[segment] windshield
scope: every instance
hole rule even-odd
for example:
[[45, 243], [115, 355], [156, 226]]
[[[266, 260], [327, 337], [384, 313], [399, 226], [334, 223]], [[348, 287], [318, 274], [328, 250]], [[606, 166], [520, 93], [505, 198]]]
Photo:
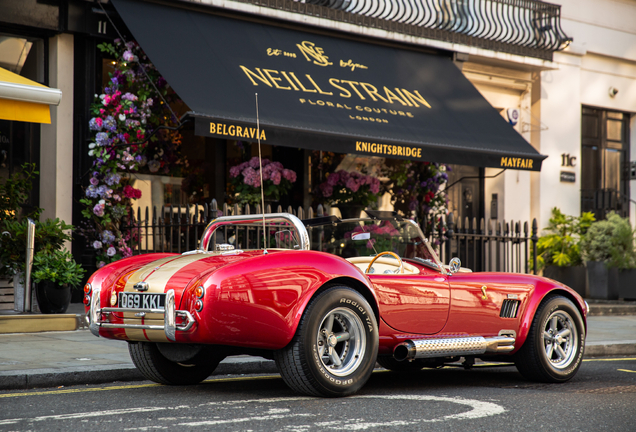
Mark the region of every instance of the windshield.
[[316, 226], [307, 226], [311, 249], [337, 255], [344, 258], [363, 256], [374, 256], [380, 252], [391, 251], [403, 258], [410, 258], [432, 264], [439, 269], [441, 265], [437, 256], [431, 249], [418, 226], [414, 222], [407, 220], [348, 220], [335, 223]]

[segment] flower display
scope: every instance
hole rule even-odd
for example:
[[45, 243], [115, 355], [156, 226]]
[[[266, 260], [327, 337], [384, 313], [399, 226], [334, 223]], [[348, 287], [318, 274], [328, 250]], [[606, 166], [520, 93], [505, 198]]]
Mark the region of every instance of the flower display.
[[113, 72], [109, 73], [110, 79], [100, 95], [95, 95], [95, 101], [91, 107], [92, 118], [87, 123], [93, 138], [88, 146], [88, 155], [94, 159], [84, 196], [80, 201], [84, 206], [82, 213], [88, 220], [79, 231], [85, 236], [89, 245], [95, 250], [97, 263], [101, 266], [121, 258], [133, 255], [129, 242], [136, 240], [136, 233], [122, 233], [120, 227], [133, 201], [141, 197], [141, 191], [132, 186], [132, 174], [139, 172], [170, 174], [187, 165], [187, 161], [180, 155], [179, 148], [182, 140], [177, 132], [159, 128], [164, 125], [175, 126], [179, 121], [163, 102], [170, 104], [178, 100], [167, 84], [135, 42], [124, 43], [116, 39], [114, 44], [103, 43], [98, 46], [102, 51], [115, 58]]
[[[230, 168], [230, 195], [236, 203], [243, 204], [258, 204], [261, 200], [261, 194], [260, 190], [261, 182], [261, 176], [258, 156], [250, 159], [250, 160], [234, 166]], [[286, 194], [297, 180], [297, 176], [295, 171], [287, 169], [279, 162], [273, 162], [268, 159], [262, 159], [263, 192], [266, 199], [279, 200], [281, 195]]]
[[448, 182], [448, 173], [452, 169], [447, 165], [438, 163], [403, 161], [396, 160], [386, 166], [385, 173], [390, 180], [387, 190], [391, 195], [391, 201], [395, 209], [408, 217], [417, 216], [420, 220], [423, 231], [429, 236], [435, 222], [440, 222], [442, 216], [448, 213], [447, 205], [448, 201], [447, 194], [442, 186]]
[[314, 191], [314, 195], [326, 202], [332, 205], [341, 205], [346, 204], [361, 205], [365, 207], [376, 201], [380, 195], [380, 180], [374, 177], [356, 172], [349, 172], [342, 170], [327, 174], [327, 178], [324, 182], [320, 183]]

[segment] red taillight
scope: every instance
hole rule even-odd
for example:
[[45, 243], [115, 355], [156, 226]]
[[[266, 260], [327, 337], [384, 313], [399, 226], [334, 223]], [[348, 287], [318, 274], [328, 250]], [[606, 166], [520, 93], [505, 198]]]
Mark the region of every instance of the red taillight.
[[203, 298], [205, 294], [205, 290], [203, 286], [197, 286], [199, 287], [195, 288], [194, 293], [197, 298], [201, 299]]
[[203, 302], [200, 299], [195, 302], [195, 309], [198, 313], [199, 312], [202, 310], [203, 306]]
[[90, 303], [91, 299], [90, 295], [86, 295], [84, 298], [83, 302], [87, 307]]
[[92, 287], [90, 283], [86, 283], [84, 287], [84, 293], [88, 295], [92, 292]]

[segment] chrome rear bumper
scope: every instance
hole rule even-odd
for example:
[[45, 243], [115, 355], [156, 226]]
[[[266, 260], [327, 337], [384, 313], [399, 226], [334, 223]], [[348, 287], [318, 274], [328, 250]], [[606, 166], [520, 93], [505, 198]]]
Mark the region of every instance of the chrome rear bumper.
[[[127, 308], [109, 307], [101, 308], [100, 301], [101, 288], [95, 288], [92, 293], [89, 314], [89, 329], [95, 336], [99, 336], [99, 328], [136, 329], [162, 330], [170, 341], [176, 341], [176, 331], [187, 331], [194, 325], [195, 319], [188, 311], [176, 310], [174, 289], [166, 292], [165, 310], [161, 309]], [[115, 312], [121, 313], [128, 312], [142, 314], [150, 313], [155, 314], [160, 314], [164, 316], [164, 325], [150, 324], [118, 324], [107, 322], [101, 322], [102, 314], [114, 313]], [[185, 320], [185, 324], [176, 324], [177, 315]]]

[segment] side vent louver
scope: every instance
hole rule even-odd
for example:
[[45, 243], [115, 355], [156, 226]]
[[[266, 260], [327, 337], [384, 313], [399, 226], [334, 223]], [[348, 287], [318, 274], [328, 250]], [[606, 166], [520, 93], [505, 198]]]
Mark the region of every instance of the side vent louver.
[[505, 318], [516, 318], [520, 302], [519, 300], [513, 300], [507, 299], [503, 301], [502, 307], [500, 313], [500, 317]]

